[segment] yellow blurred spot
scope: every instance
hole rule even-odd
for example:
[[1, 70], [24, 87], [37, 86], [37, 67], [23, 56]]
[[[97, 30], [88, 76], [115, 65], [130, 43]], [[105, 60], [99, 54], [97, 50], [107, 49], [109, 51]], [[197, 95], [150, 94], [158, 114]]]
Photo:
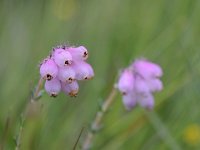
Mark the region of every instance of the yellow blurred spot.
[[71, 17], [75, 12], [76, 6], [77, 8], [77, 3], [73, 0], [54, 0], [52, 4], [52, 10], [54, 15], [59, 19], [65, 21]]
[[189, 126], [185, 128], [184, 133], [184, 138], [185, 142], [186, 142], [191, 145], [196, 145], [200, 143], [200, 126], [196, 124], [193, 124], [189, 125]]

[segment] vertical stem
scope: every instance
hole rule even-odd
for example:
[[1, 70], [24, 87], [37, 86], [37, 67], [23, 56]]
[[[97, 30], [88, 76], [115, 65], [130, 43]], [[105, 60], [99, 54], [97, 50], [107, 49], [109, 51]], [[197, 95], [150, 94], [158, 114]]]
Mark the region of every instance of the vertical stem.
[[23, 128], [24, 123], [25, 119], [25, 118], [22, 114], [21, 118], [19, 131], [17, 136], [15, 140], [16, 145], [15, 150], [19, 150], [20, 148], [21, 143], [21, 139]]
[[41, 78], [40, 78], [37, 84], [36, 88], [33, 93], [33, 97], [32, 95], [31, 97], [27, 104], [26, 105], [24, 110], [21, 114], [21, 116], [20, 127], [15, 140], [16, 146], [15, 145], [15, 150], [19, 150], [20, 148], [22, 136], [23, 129], [24, 123], [25, 122], [28, 109], [29, 104], [30, 104], [34, 103], [39, 96], [40, 96], [40, 92], [42, 88], [43, 83], [43, 79]]
[[97, 132], [100, 127], [102, 120], [105, 114], [114, 101], [114, 99], [117, 93], [117, 90], [113, 87], [112, 91], [111, 92], [108, 97], [103, 103], [100, 110], [97, 112], [95, 117], [90, 128], [90, 130], [87, 134], [83, 144], [82, 150], [89, 150], [91, 146], [91, 144], [96, 132]]
[[78, 139], [77, 139], [75, 144], [73, 148], [73, 150], [76, 150], [76, 148], [78, 144], [79, 141], [84, 129], [84, 127], [82, 127], [81, 132], [79, 134]]

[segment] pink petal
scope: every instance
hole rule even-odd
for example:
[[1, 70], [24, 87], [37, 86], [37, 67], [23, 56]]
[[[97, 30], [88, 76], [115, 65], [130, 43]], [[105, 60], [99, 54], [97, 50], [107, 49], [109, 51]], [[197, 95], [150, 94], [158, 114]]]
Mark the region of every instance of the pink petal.
[[162, 90], [163, 88], [163, 86], [162, 81], [156, 78], [148, 80], [148, 86], [152, 93], [153, 92], [158, 92]]
[[125, 69], [121, 74], [119, 79], [118, 84], [117, 86], [120, 92], [124, 94], [128, 93], [133, 91], [135, 79], [134, 78], [133, 72], [131, 70], [127, 69]]
[[149, 78], [156, 77], [161, 77], [163, 74], [162, 70], [160, 66], [156, 64], [146, 60], [138, 59], [140, 60], [136, 60], [133, 64], [133, 67], [136, 72], [142, 76], [147, 79]]
[[135, 89], [136, 93], [140, 94], [144, 94], [150, 92], [150, 91], [147, 81], [143, 78], [139, 77], [141, 76], [136, 75], [135, 85]]
[[151, 110], [152, 108], [153, 110], [154, 104], [154, 98], [152, 94], [151, 93], [147, 93], [144, 95], [140, 95], [138, 98], [138, 103], [143, 107]]
[[123, 99], [122, 100], [124, 105], [126, 109], [130, 111], [132, 109], [136, 106], [137, 102], [137, 98], [135, 94], [131, 93], [126, 93], [128, 94], [123, 95]]

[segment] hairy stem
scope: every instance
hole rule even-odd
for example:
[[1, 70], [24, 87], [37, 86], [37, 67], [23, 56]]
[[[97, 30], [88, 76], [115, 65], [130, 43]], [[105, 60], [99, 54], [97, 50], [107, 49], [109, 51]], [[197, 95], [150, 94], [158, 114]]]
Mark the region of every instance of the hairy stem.
[[20, 148], [22, 136], [23, 129], [24, 123], [26, 119], [29, 105], [33, 103], [41, 96], [40, 93], [40, 92], [42, 88], [43, 83], [43, 79], [41, 77], [38, 82], [35, 90], [34, 90], [32, 95], [30, 99], [26, 105], [24, 110], [21, 114], [21, 118], [19, 130], [16, 136], [15, 141], [16, 147], [15, 145], [15, 150], [19, 150]]
[[113, 88], [107, 99], [104, 101], [99, 111], [97, 112], [95, 117], [91, 125], [90, 130], [87, 134], [82, 147], [82, 150], [89, 150], [91, 147], [92, 141], [95, 135], [99, 129], [101, 125], [102, 120], [105, 114], [114, 101], [114, 99], [117, 93], [117, 91], [113, 86]]

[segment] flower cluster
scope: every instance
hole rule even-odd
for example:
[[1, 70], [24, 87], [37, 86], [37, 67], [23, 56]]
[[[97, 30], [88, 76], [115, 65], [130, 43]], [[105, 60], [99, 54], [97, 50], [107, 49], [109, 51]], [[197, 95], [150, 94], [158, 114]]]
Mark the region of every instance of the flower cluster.
[[140, 104], [143, 107], [148, 109], [152, 109], [154, 105], [154, 98], [152, 94], [152, 93], [157, 92], [162, 90], [163, 86], [163, 85], [160, 79], [159, 79], [162, 75], [163, 74], [162, 70], [160, 66], [149, 61], [144, 59], [139, 59], [135, 61], [134, 61], [132, 65], [131, 65], [127, 68], [123, 70], [121, 74], [118, 82], [117, 87], [122, 94], [123, 96], [123, 102], [127, 110], [130, 110], [135, 107], [136, 104]]
[[93, 69], [90, 64], [87, 63], [86, 60], [88, 57], [88, 53], [87, 49], [83, 46], [75, 47], [61, 46], [59, 46], [55, 48], [54, 47], [50, 55], [45, 59], [43, 61], [40, 66], [40, 74], [42, 78], [46, 80], [45, 85], [45, 89], [48, 94], [53, 97], [56, 97], [61, 90], [65, 93], [73, 97], [77, 95], [79, 88], [79, 86], [77, 80], [87, 80], [91, 79], [94, 75], [94, 73]]

